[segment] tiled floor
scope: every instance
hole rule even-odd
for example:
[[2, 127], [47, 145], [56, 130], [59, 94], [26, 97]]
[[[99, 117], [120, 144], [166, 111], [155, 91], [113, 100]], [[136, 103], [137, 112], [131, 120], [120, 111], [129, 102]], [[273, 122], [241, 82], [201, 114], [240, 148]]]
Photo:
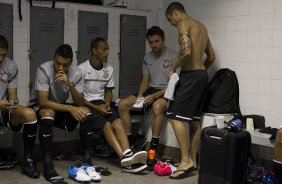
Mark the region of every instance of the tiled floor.
[[[161, 177], [156, 175], [152, 172], [147, 171], [137, 174], [124, 173], [121, 168], [119, 164], [119, 160], [111, 158], [110, 159], [100, 158], [95, 157], [93, 160], [97, 166], [107, 167], [113, 174], [109, 176], [102, 176], [102, 180], [101, 183], [109, 184], [113, 183], [114, 184], [172, 184], [170, 183], [177, 184], [187, 183], [192, 184], [197, 184], [198, 180], [198, 172], [196, 171], [193, 172], [190, 177], [184, 179], [178, 180], [172, 180], [165, 176]], [[14, 169], [10, 170], [0, 170], [0, 183], [3, 184], [31, 184], [29, 183], [43, 184], [47, 183], [41, 173], [40, 179], [31, 179], [21, 174], [21, 167], [17, 165]], [[59, 174], [63, 176], [68, 183], [76, 183], [76, 182], [67, 178], [67, 169], [69, 165], [74, 164], [78, 164], [73, 161], [66, 161], [55, 161], [55, 166]], [[42, 174], [42, 161], [37, 164]]]

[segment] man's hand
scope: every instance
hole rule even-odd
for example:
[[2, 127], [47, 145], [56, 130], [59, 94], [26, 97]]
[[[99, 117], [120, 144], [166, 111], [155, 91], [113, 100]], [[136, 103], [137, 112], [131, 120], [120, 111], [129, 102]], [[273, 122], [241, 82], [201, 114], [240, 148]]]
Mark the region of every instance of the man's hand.
[[97, 111], [103, 115], [111, 115], [112, 113], [112, 112], [109, 106], [105, 104], [96, 105], [98, 106], [98, 107]]
[[7, 100], [0, 100], [0, 109], [5, 110], [9, 109], [10, 104], [9, 103]]
[[9, 109], [18, 109], [19, 108], [19, 104], [18, 106], [19, 103], [18, 100], [12, 101], [14, 100], [10, 100], [9, 103]]
[[156, 99], [156, 97], [152, 94], [153, 95], [148, 95], [145, 97], [144, 104], [145, 107], [153, 103]]
[[70, 111], [71, 114], [75, 119], [76, 120], [81, 122], [85, 120], [87, 115], [85, 112], [84, 108], [82, 107], [77, 107], [73, 106]]
[[55, 82], [59, 81], [63, 81], [67, 86], [71, 86], [72, 84], [69, 80], [66, 74], [63, 70], [59, 70], [56, 74], [55, 78]]

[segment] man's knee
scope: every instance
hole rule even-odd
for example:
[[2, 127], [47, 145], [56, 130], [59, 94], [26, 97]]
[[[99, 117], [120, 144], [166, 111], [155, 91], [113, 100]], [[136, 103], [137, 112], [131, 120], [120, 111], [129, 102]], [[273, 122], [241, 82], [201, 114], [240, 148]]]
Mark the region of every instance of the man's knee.
[[42, 119], [42, 117], [47, 117], [54, 118], [55, 114], [55, 111], [51, 109], [42, 109], [39, 111], [39, 115]]
[[36, 114], [34, 110], [30, 108], [26, 107], [25, 106], [22, 110], [21, 115], [22, 113], [23, 122], [28, 122], [37, 120], [36, 119]]
[[129, 111], [132, 107], [136, 100], [136, 97], [134, 96], [130, 96], [122, 100], [120, 100], [120, 102], [118, 104], [118, 108], [119, 112], [126, 111], [128, 110]]
[[119, 129], [123, 128], [123, 124], [121, 119], [117, 119], [112, 123], [112, 127], [115, 129]]
[[157, 115], [158, 114], [163, 114], [164, 110], [165, 112], [166, 104], [164, 103], [159, 101], [155, 101], [153, 104], [152, 108], [153, 114]]

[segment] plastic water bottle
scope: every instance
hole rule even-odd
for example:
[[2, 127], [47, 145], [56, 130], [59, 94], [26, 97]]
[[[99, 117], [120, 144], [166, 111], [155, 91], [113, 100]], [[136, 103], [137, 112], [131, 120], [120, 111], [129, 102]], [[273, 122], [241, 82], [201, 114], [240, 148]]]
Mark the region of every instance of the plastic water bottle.
[[227, 123], [227, 128], [231, 131], [235, 132], [239, 132], [241, 129], [243, 124], [241, 120], [239, 119], [234, 119], [230, 121]]
[[273, 180], [273, 176], [271, 172], [270, 174], [269, 172], [265, 174], [264, 174], [262, 178], [263, 179], [261, 179], [263, 184], [274, 184]]

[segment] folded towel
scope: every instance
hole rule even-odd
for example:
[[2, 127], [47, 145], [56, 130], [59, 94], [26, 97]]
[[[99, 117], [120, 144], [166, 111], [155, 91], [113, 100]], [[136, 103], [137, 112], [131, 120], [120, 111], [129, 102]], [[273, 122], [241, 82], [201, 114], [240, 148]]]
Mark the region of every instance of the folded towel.
[[133, 108], [138, 109], [142, 109], [143, 107], [144, 102], [145, 98], [143, 97], [139, 97], [141, 98], [138, 98], [133, 106]]
[[169, 81], [167, 88], [165, 92], [164, 97], [165, 98], [169, 100], [172, 100], [173, 102], [174, 98], [174, 93], [176, 85], [179, 79], [179, 77], [178, 73], [173, 73], [170, 78]]

